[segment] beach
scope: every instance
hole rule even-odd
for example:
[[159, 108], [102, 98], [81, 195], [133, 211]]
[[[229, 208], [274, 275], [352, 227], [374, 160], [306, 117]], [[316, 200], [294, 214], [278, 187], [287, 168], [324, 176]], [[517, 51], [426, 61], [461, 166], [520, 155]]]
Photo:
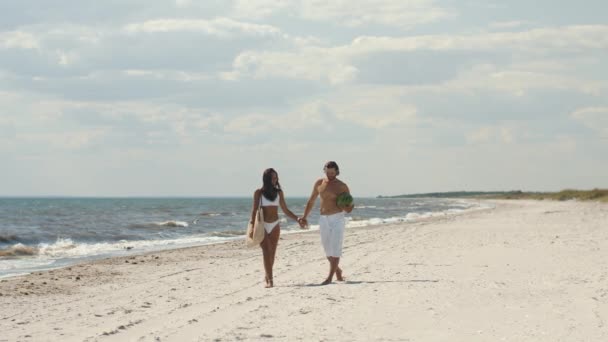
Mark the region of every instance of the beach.
[[347, 281], [318, 286], [329, 270], [317, 231], [283, 235], [279, 243], [274, 274], [275, 288], [264, 289], [261, 249], [245, 248], [243, 240], [86, 262], [68, 267], [0, 280], [0, 341], [286, 341], [608, 341], [608, 203], [566, 201], [486, 201], [494, 208], [469, 211], [456, 215], [432, 217], [418, 221], [347, 229], [341, 263]]

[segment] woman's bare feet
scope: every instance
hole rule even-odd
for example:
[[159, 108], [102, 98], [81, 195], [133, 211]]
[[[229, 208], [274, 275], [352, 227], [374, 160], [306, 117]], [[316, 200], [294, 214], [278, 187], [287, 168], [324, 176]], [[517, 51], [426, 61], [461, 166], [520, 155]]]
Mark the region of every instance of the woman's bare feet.
[[332, 281], [332, 279], [330, 278], [328, 278], [319, 285], [327, 285], [331, 283]]

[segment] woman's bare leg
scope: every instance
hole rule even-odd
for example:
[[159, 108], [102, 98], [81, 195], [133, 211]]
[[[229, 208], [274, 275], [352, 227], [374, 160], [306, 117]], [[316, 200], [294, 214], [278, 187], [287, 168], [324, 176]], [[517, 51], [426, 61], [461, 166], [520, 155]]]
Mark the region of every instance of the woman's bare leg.
[[280, 228], [277, 224], [273, 229], [269, 235], [269, 242], [270, 262], [269, 285], [268, 287], [273, 287], [273, 269], [276, 253], [277, 248], [280, 235]]
[[270, 254], [269, 239], [270, 241], [268, 234], [265, 233], [265, 235], [264, 239], [260, 244], [261, 249], [262, 247], [263, 255], [263, 259], [265, 274], [266, 287], [269, 287], [269, 274], [271, 277], [272, 273], [272, 266]]
[[273, 287], [273, 268], [280, 232], [278, 225], [269, 233], [265, 233], [265, 237], [260, 245], [263, 251], [265, 273], [266, 287], [268, 288]]
[[271, 251], [270, 257], [271, 255], [271, 269], [273, 268], [276, 254], [276, 252], [280, 235], [280, 229], [279, 225], [278, 225], [273, 228], [273, 229], [269, 235], [270, 253]]

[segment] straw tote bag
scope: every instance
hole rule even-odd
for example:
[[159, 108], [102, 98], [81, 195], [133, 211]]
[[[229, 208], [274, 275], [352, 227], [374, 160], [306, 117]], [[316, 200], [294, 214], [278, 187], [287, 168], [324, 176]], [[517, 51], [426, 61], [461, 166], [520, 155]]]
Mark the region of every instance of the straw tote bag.
[[[264, 226], [264, 217], [261, 202], [261, 196], [260, 199], [260, 204], [257, 211], [255, 219], [253, 224], [251, 223], [248, 224], [246, 235], [246, 245], [249, 247], [257, 246], [263, 241], [265, 236], [264, 231], [265, 233]], [[253, 237], [251, 237], [251, 233], [253, 230]]]

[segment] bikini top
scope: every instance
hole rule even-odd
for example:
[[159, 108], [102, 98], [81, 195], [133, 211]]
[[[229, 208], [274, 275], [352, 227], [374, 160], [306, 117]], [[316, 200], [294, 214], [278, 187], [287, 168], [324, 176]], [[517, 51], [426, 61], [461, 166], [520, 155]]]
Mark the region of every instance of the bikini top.
[[279, 206], [279, 195], [280, 197], [279, 193], [273, 202], [268, 199], [262, 194], [261, 197], [261, 205], [264, 206]]

